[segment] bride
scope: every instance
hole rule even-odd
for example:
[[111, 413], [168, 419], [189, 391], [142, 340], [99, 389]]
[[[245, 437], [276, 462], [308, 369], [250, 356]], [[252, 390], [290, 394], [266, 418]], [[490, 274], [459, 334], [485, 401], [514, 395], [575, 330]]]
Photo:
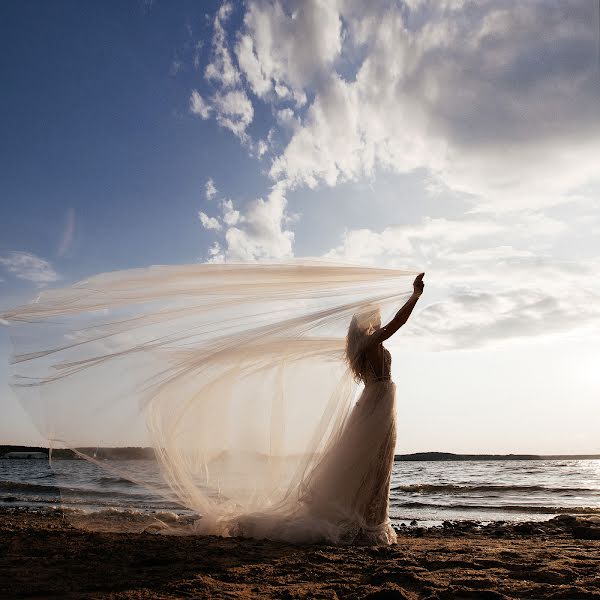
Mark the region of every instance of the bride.
[[289, 541], [324, 541], [349, 544], [386, 545], [397, 542], [388, 514], [390, 481], [394, 458], [396, 439], [395, 414], [395, 385], [391, 379], [391, 354], [382, 344], [406, 323], [424, 289], [422, 272], [413, 282], [414, 292], [389, 323], [382, 328], [380, 310], [376, 307], [368, 307], [353, 315], [346, 338], [346, 359], [357, 382], [364, 383], [364, 388], [335, 444], [327, 450], [303, 483], [297, 506], [284, 520], [271, 519], [268, 512], [236, 518], [231, 532], [244, 536], [278, 538]]
[[[72, 448], [81, 457], [173, 501], [197, 517], [192, 526], [149, 515], [167, 532], [254, 536], [302, 542], [390, 544], [396, 539], [388, 517], [388, 496], [395, 441], [395, 386], [390, 377], [391, 357], [382, 344], [406, 322], [423, 290], [423, 273], [414, 279], [412, 295], [386, 326], [381, 326], [381, 312], [391, 316], [400, 298], [410, 295], [398, 286], [415, 272], [304, 261], [272, 264], [214, 264], [159, 266], [102, 274], [64, 288], [42, 290], [35, 301], [0, 314], [1, 321], [8, 324], [13, 347], [12, 386], [48, 446]], [[119, 452], [98, 454], [98, 448], [152, 447], [157, 460], [151, 463], [121, 460]], [[96, 513], [86, 526], [97, 527], [102, 515]], [[67, 468], [63, 504], [69, 506]], [[365, 386], [356, 401], [357, 383]], [[78, 527], [86, 520], [79, 514]], [[55, 471], [60, 484], [61, 469]]]

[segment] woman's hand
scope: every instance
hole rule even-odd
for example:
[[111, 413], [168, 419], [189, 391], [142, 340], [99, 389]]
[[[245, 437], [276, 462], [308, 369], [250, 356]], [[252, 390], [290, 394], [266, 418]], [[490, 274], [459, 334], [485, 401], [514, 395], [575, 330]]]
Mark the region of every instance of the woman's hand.
[[414, 292], [415, 295], [420, 296], [422, 295], [424, 288], [423, 278], [425, 273], [420, 273], [415, 279], [413, 284]]

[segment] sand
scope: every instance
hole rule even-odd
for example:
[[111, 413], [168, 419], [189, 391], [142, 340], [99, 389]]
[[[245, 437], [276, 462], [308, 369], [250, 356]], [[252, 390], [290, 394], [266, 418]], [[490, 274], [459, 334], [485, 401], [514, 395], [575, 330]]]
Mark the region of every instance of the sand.
[[89, 532], [73, 528], [58, 510], [44, 515], [17, 509], [5, 509], [0, 512], [0, 598], [162, 598], [349, 598], [445, 599], [558, 598], [567, 599], [600, 598], [600, 524], [584, 518], [563, 517], [545, 523], [488, 525], [447, 523], [445, 527], [424, 529], [417, 526], [401, 528], [397, 545], [386, 547], [295, 546], [276, 542], [231, 538], [156, 535], [151, 533], [111, 533]]

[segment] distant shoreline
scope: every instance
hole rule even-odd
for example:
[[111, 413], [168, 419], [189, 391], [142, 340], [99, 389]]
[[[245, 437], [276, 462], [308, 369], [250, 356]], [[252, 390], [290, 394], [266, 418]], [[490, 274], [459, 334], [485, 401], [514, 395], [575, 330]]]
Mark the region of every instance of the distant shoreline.
[[[450, 462], [469, 461], [504, 461], [508, 460], [523, 461], [548, 460], [600, 460], [600, 454], [547, 455], [525, 454], [462, 454], [434, 451], [395, 455], [395, 461], [412, 461], [416, 462], [433, 461], [446, 461]], [[149, 459], [155, 459], [154, 449], [146, 447], [137, 447], [91, 448], [79, 448], [82, 453], [93, 456], [99, 459], [120, 459], [124, 460]], [[50, 450], [45, 447], [34, 447], [14, 445], [0, 445], [0, 459], [9, 453], [30, 452], [30, 453], [41, 452], [48, 455]], [[52, 449], [52, 459], [71, 459], [78, 458], [77, 454], [69, 449]]]
[[600, 454], [548, 455], [522, 454], [460, 454], [441, 452], [421, 452], [408, 454], [395, 455], [395, 461], [492, 461], [496, 460], [501, 461], [509, 460], [522, 461], [545, 460], [593, 460], [600, 459]]

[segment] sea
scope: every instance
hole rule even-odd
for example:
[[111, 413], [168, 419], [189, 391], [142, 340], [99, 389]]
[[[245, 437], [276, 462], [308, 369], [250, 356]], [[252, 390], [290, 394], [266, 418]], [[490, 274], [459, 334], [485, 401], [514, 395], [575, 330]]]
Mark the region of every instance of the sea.
[[[547, 520], [559, 514], [600, 514], [600, 460], [476, 460], [472, 461], [398, 461], [394, 463], [390, 494], [390, 514], [393, 524], [419, 525], [424, 527], [438, 525], [445, 521], [514, 522]], [[85, 460], [53, 460], [51, 464], [45, 459], [1, 459], [0, 464], [0, 508], [24, 508], [37, 511], [61, 509], [78, 513], [118, 512], [121, 516], [147, 514], [171, 514], [190, 517], [194, 514], [179, 505], [162, 479], [156, 462], [151, 460], [122, 461], [122, 470], [137, 474], [140, 480], [151, 483], [153, 491]]]

